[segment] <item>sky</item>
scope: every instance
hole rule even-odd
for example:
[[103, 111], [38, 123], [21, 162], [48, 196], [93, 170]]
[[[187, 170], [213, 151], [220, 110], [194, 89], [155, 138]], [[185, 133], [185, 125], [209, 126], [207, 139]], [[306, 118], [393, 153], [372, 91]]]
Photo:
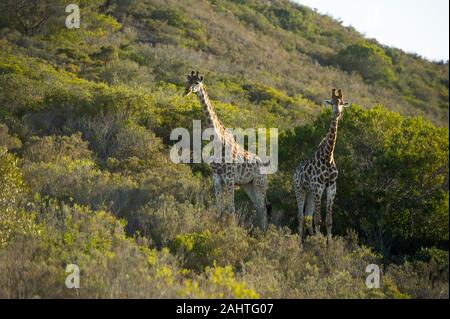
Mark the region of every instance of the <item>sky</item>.
[[320, 13], [327, 14], [342, 21], [345, 26], [352, 26], [367, 37], [376, 39], [382, 44], [399, 48], [409, 53], [414, 52], [430, 60], [449, 60], [449, 0], [443, 0], [327, 0], [295, 0], [293, 1], [317, 9]]

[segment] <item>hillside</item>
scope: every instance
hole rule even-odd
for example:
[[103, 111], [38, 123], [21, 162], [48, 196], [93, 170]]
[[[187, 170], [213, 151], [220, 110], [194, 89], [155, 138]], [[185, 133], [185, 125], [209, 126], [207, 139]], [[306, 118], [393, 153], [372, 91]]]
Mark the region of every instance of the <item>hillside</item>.
[[[282, 109], [290, 118], [306, 106], [309, 113], [317, 113], [317, 107], [328, 93], [330, 87], [338, 86], [351, 93], [349, 97], [353, 103], [367, 107], [380, 104], [406, 115], [423, 115], [437, 124], [448, 125], [448, 63], [433, 63], [392, 48], [385, 47], [372, 40], [366, 40], [354, 29], [344, 27], [338, 22], [327, 16], [320, 15], [306, 7], [295, 5], [287, 1], [201, 1], [187, 2], [170, 0], [166, 1], [106, 1], [100, 9], [110, 18], [114, 17], [120, 24], [114, 23], [108, 27], [108, 36], [86, 39], [88, 43], [77, 37], [81, 32], [60, 29], [61, 18], [50, 22], [41, 32], [48, 41], [43, 45], [33, 45], [32, 41], [18, 46], [33, 47], [27, 54], [41, 56], [45, 53], [47, 61], [60, 66], [71, 65], [79, 77], [109, 82], [117, 81], [152, 86], [161, 81], [179, 85], [183, 83], [185, 70], [200, 69], [207, 74], [208, 82], [217, 99], [252, 110], [251, 104], [262, 105], [264, 118], [259, 121], [268, 121], [271, 114], [282, 110], [276, 109], [270, 112], [262, 85], [280, 90], [280, 98], [285, 97], [285, 105]], [[96, 61], [112, 59], [114, 54], [100, 54], [102, 46], [122, 58], [100, 74], [95, 67]], [[290, 125], [299, 124], [299, 119], [291, 119]], [[132, 72], [147, 75], [135, 78]], [[19, 26], [11, 23], [13, 27], [21, 31]], [[90, 24], [84, 27], [101, 27]], [[85, 17], [87, 21], [96, 17]]]
[[[213, 298], [448, 298], [448, 121], [449, 63], [433, 63], [368, 39], [331, 18], [284, 0], [127, 0], [80, 1], [81, 29], [66, 29], [64, 0], [39, 0], [20, 5], [13, 0], [0, 3], [0, 297], [7, 298], [42, 297], [161, 298], [176, 297]], [[269, 198], [274, 207], [268, 232], [261, 233], [251, 228], [255, 212], [242, 190], [236, 192], [237, 217], [224, 220], [216, 215], [209, 167], [203, 164], [177, 165], [169, 161], [170, 133], [176, 127], [192, 128], [192, 119], [204, 119], [196, 97], [182, 98], [186, 73], [199, 69], [205, 76], [205, 84], [221, 120], [229, 127], [275, 127], [280, 129], [280, 171], [270, 177]], [[292, 173], [299, 161], [311, 155], [327, 131], [331, 111], [321, 106], [333, 86], [342, 88], [353, 105], [343, 114], [335, 156], [340, 171], [334, 219], [335, 239], [328, 247], [320, 236], [307, 238], [303, 247], [298, 247], [296, 205], [291, 186]], [[64, 287], [65, 264], [77, 263], [82, 271], [83, 289], [76, 291]], [[373, 262], [383, 268], [383, 283], [379, 291], [365, 288], [365, 267]]]

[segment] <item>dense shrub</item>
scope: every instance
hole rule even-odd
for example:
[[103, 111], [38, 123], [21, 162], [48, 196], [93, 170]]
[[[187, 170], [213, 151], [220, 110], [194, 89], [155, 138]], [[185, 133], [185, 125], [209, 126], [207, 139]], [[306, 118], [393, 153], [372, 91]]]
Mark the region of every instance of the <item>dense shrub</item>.
[[109, 84], [122, 84], [148, 86], [152, 86], [154, 79], [152, 75], [147, 68], [140, 66], [136, 63], [132, 61], [126, 60], [120, 60], [114, 61], [108, 63], [103, 67], [99, 73], [99, 78], [103, 80]]
[[[175, 0], [81, 1], [82, 27], [76, 31], [61, 27], [65, 15], [55, 14], [39, 26], [35, 23], [52, 9], [64, 13], [64, 3], [40, 0], [28, 4], [5, 0], [0, 9], [0, 298], [448, 298], [448, 129], [440, 128], [448, 119], [448, 63], [434, 63], [363, 38], [357, 31], [310, 9], [287, 1], [244, 0], [184, 1]], [[252, 228], [255, 210], [242, 190], [236, 190], [236, 215], [217, 216], [208, 165], [176, 165], [169, 160], [170, 134], [175, 127], [192, 128], [193, 121], [205, 118], [195, 95], [182, 98], [186, 73], [197, 68], [205, 75], [205, 84], [220, 120], [229, 128], [274, 127], [280, 129], [280, 171], [270, 177], [269, 198], [274, 208], [270, 219], [274, 224], [264, 233]], [[342, 87], [354, 105], [346, 111], [341, 121], [335, 155], [340, 173], [334, 219], [335, 238], [327, 244], [322, 236], [308, 237], [301, 246], [296, 231], [296, 206], [291, 184], [292, 172], [299, 161], [312, 155], [330, 125], [330, 112], [319, 108], [332, 86]], [[66, 289], [66, 265], [74, 263], [81, 267], [81, 289]], [[381, 289], [366, 289], [366, 266], [375, 263], [382, 271]], [[439, 126], [421, 118], [401, 115], [422, 115]], [[391, 111], [372, 105], [384, 103]], [[26, 24], [17, 24], [17, 13]]]
[[32, 193], [37, 193], [43, 196], [50, 196], [67, 202], [72, 201], [85, 205], [91, 205], [95, 208], [106, 207], [118, 213], [129, 205], [131, 199], [129, 195], [136, 186], [130, 179], [119, 174], [102, 171], [97, 167], [91, 156], [92, 152], [87, 147], [87, 143], [82, 140], [80, 133], [69, 137], [55, 137], [33, 138], [25, 145], [23, 169], [25, 173], [25, 179]]
[[383, 50], [374, 44], [366, 43], [361, 42], [350, 46], [338, 53], [335, 59], [336, 63], [340, 65], [345, 70], [350, 72], [355, 71], [361, 74], [364, 79], [370, 80], [375, 82], [378, 81], [393, 81], [395, 77], [392, 62], [389, 56], [387, 56]]
[[[4, 298], [27, 298], [34, 297], [49, 298], [53, 297], [84, 298], [116, 298], [151, 297], [155, 298], [175, 296], [176, 287], [174, 277], [178, 273], [176, 260], [165, 251], [158, 252], [137, 244], [131, 239], [126, 238], [122, 223], [106, 212], [94, 212], [82, 207], [55, 206], [41, 207], [39, 218], [58, 222], [53, 226], [47, 225], [45, 230], [38, 235], [19, 239], [0, 252], [0, 295]], [[80, 289], [67, 289], [65, 285], [65, 270], [67, 264], [77, 264], [80, 268]]]
[[431, 299], [448, 298], [449, 294], [448, 277], [448, 251], [447, 254], [447, 260], [443, 263], [439, 263], [434, 260], [427, 262], [418, 261], [410, 262], [406, 262], [400, 266], [396, 265], [390, 265], [388, 269], [387, 275], [398, 287], [402, 292], [416, 298], [426, 298]]
[[22, 144], [20, 139], [15, 136], [10, 135], [9, 132], [9, 128], [5, 125], [0, 123], [0, 146], [9, 150], [11, 149], [15, 149], [20, 148]]
[[27, 212], [23, 209], [23, 202], [26, 198], [27, 192], [23, 178], [17, 164], [18, 160], [5, 149], [0, 146], [0, 183], [1, 187], [0, 192], [0, 248], [18, 236], [26, 234], [33, 234], [39, 231], [34, 224], [34, 214]]
[[[347, 228], [356, 230], [363, 239], [372, 244], [384, 254], [404, 252], [413, 253], [423, 245], [444, 245], [448, 238], [448, 135], [446, 130], [434, 127], [428, 122], [420, 118], [412, 119], [405, 118], [379, 107], [366, 110], [354, 105], [346, 111], [340, 123], [335, 157], [340, 173], [335, 209], [335, 231], [344, 234]], [[330, 121], [330, 112], [325, 112], [311, 125], [300, 127], [283, 137], [280, 144], [280, 161], [288, 171], [292, 171], [300, 161], [310, 157], [327, 131]], [[276, 177], [275, 182], [283, 191], [274, 192], [273, 196], [281, 196], [285, 193], [291, 193], [290, 175]], [[295, 200], [292, 196], [288, 202], [282, 197], [278, 201], [292, 205], [285, 208], [295, 212]], [[294, 217], [291, 222], [295, 223]]]
[[202, 210], [187, 202], [179, 203], [171, 196], [160, 195], [159, 197], [152, 200], [146, 205], [128, 217], [130, 229], [138, 232], [150, 239], [158, 247], [166, 246], [177, 237], [190, 232], [199, 227], [199, 223], [204, 216]]
[[41, 138], [37, 137], [31, 137], [24, 146], [23, 153], [23, 158], [33, 162], [50, 162], [64, 159], [75, 160], [92, 159], [92, 153], [89, 149], [88, 143], [82, 139], [81, 134], [80, 133], [69, 136], [46, 136]]

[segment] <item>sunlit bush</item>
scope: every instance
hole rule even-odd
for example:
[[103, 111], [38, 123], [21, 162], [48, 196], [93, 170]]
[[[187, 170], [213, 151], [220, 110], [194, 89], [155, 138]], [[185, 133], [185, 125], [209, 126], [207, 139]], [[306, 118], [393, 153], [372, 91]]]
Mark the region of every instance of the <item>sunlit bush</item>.
[[0, 146], [0, 228], [0, 248], [18, 236], [26, 234], [33, 234], [38, 232], [38, 228], [34, 226], [34, 214], [27, 212], [23, 209], [23, 202], [26, 198], [27, 190], [23, 180], [22, 174], [19, 169], [17, 163], [19, 161], [4, 148]]

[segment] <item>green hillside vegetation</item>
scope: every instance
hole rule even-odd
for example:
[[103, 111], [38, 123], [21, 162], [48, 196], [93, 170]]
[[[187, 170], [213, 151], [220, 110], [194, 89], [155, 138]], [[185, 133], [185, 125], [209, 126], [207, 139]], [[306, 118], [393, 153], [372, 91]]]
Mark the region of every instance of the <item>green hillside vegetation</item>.
[[[80, 1], [81, 29], [65, 28], [65, 1], [38, 0], [18, 8], [17, 1], [5, 0], [0, 5], [0, 297], [5, 298], [223, 298], [448, 298], [449, 267], [448, 146], [448, 62], [432, 62], [378, 43], [328, 17], [284, 0], [194, 0], [189, 2], [177, 0]], [[205, 164], [177, 165], [169, 161], [170, 131], [177, 127], [192, 128], [192, 119], [204, 119], [196, 97], [182, 98], [185, 75], [194, 68], [205, 74], [205, 83], [220, 118], [229, 127], [277, 127], [280, 131], [280, 172], [270, 177], [269, 199], [274, 205], [269, 231], [262, 233], [251, 227], [255, 212], [243, 191], [236, 191], [237, 217], [221, 219], [216, 215], [209, 169]], [[320, 106], [332, 87], [341, 87], [353, 104], [341, 119], [335, 156], [340, 173], [334, 214], [336, 238], [328, 245], [323, 237], [308, 237], [301, 248], [298, 244], [296, 206], [291, 184], [292, 174], [299, 161], [311, 156], [328, 129], [331, 111]], [[65, 288], [65, 265], [75, 263], [81, 267], [81, 290]], [[365, 287], [366, 266], [375, 263], [382, 268], [381, 289], [370, 290]]]

